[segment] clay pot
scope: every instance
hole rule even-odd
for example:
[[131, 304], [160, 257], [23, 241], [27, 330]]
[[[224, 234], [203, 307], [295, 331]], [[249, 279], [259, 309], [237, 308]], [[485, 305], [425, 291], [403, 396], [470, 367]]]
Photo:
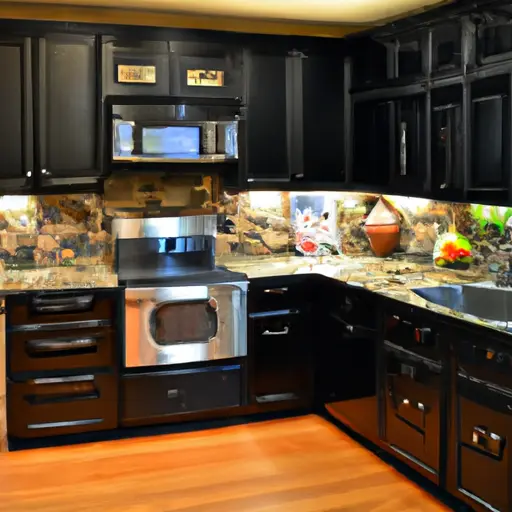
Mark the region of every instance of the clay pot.
[[400, 227], [394, 223], [389, 225], [376, 225], [366, 226], [365, 230], [369, 239], [372, 250], [377, 257], [386, 257], [393, 253], [394, 250], [399, 246], [400, 240]]

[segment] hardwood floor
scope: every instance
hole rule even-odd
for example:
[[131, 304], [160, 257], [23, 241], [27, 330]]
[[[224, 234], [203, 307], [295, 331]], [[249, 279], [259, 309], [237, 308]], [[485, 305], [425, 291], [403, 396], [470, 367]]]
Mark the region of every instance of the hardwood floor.
[[309, 416], [228, 427], [220, 429], [57, 448], [7, 453], [0, 455], [0, 511], [77, 512], [87, 511], [104, 512], [225, 512], [229, 511], [328, 512], [425, 512], [449, 510], [326, 421], [316, 416]]

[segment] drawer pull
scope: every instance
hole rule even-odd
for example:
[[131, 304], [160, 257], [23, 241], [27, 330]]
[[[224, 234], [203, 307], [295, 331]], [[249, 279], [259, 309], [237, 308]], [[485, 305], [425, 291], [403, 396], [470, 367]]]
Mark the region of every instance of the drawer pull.
[[288, 292], [288, 288], [287, 287], [284, 287], [280, 288], [266, 289], [265, 288], [264, 293], [275, 294], [283, 295], [284, 293]]
[[286, 325], [282, 331], [273, 331], [265, 330], [262, 334], [263, 336], [278, 335], [287, 335], [289, 332], [289, 327], [287, 326]]
[[40, 385], [49, 384], [65, 383], [74, 382], [89, 382], [94, 381], [94, 375], [78, 375], [80, 376], [58, 377], [54, 377], [33, 379], [31, 382], [33, 384], [42, 384]]
[[73, 338], [51, 339], [47, 339], [31, 340], [27, 342], [27, 346], [29, 355], [38, 356], [51, 356], [58, 352], [78, 352], [83, 353], [84, 351], [89, 352], [94, 352], [98, 345], [98, 339], [94, 337], [86, 337], [84, 338]]
[[504, 438], [492, 432], [489, 432], [486, 427], [480, 426], [473, 427], [472, 442], [477, 448], [496, 457], [501, 458], [503, 454]]
[[65, 312], [82, 311], [88, 309], [92, 304], [94, 296], [92, 294], [79, 297], [71, 297], [43, 298], [37, 297], [33, 299], [33, 306], [36, 312], [41, 313], [52, 313]]
[[283, 316], [296, 315], [301, 312], [297, 309], [288, 309], [284, 310], [267, 311], [248, 314], [251, 319], [266, 318], [272, 317]]
[[177, 389], [172, 389], [167, 391], [167, 398], [170, 399], [175, 399], [179, 397], [179, 390]]
[[97, 399], [101, 398], [99, 392], [95, 390], [90, 392], [65, 393], [42, 395], [27, 395], [25, 398], [27, 402], [31, 405], [37, 405], [54, 404], [73, 401], [90, 400]]
[[60, 428], [76, 426], [82, 426], [96, 424], [103, 422], [103, 418], [99, 418], [95, 419], [68, 421], [45, 423], [28, 424], [27, 427], [30, 430], [36, 429], [55, 428]]

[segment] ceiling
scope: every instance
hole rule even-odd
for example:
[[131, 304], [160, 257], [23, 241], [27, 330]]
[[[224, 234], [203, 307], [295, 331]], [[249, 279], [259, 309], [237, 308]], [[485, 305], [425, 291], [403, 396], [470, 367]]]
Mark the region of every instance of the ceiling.
[[123, 9], [140, 9], [170, 13], [222, 16], [235, 17], [264, 20], [275, 20], [337, 24], [374, 24], [431, 6], [446, 2], [446, 0], [237, 0], [77, 0], [10, 0], [18, 3], [47, 4], [65, 6], [69, 5], [80, 6], [109, 7]]

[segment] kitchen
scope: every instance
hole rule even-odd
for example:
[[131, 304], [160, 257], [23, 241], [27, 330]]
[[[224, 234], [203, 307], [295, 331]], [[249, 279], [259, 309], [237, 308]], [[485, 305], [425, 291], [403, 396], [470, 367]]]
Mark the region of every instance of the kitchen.
[[[3, 334], [0, 398], [0, 437], [4, 461], [0, 490], [5, 510], [39, 510], [66, 510], [66, 501], [55, 502], [35, 483], [24, 489], [23, 475], [38, 459], [52, 467], [90, 457], [81, 474], [110, 474], [107, 462], [127, 478], [115, 482], [128, 497], [141, 476], [114, 462], [143, 454], [142, 469], [154, 460], [165, 487], [190, 456], [200, 475], [201, 447], [217, 459], [234, 461], [249, 488], [232, 491], [236, 475], [218, 463], [210, 483], [239, 494], [233, 503], [224, 489], [218, 502], [204, 501], [206, 509], [287, 510], [295, 505], [272, 493], [311, 482], [315, 490], [298, 496], [304, 510], [324, 510], [352, 504], [359, 511], [383, 504], [391, 510], [407, 509], [411, 502], [394, 502], [394, 492], [421, 501], [423, 510], [469, 507], [475, 510], [512, 510], [512, 474], [508, 454], [512, 427], [510, 264], [512, 254], [510, 120], [511, 56], [509, 6], [446, 4], [346, 38], [318, 36], [296, 26], [283, 35], [175, 28], [134, 27], [87, 22], [1, 20], [0, 63], [12, 72], [0, 84], [0, 254]], [[82, 509], [169, 510], [169, 495], [153, 503], [122, 501], [103, 489], [94, 505], [84, 499]], [[377, 502], [350, 495], [345, 468], [361, 467], [359, 486], [391, 493]], [[260, 502], [251, 500], [259, 483], [276, 475], [284, 482]], [[176, 488], [176, 510], [201, 506]], [[319, 461], [317, 473], [298, 463], [300, 454]], [[163, 452], [181, 454], [170, 474]], [[437, 497], [429, 496], [389, 468], [394, 467]], [[63, 479], [69, 501], [76, 479], [62, 475]], [[57, 490], [58, 483], [49, 475], [41, 479]], [[360, 464], [342, 458], [356, 452]]]

